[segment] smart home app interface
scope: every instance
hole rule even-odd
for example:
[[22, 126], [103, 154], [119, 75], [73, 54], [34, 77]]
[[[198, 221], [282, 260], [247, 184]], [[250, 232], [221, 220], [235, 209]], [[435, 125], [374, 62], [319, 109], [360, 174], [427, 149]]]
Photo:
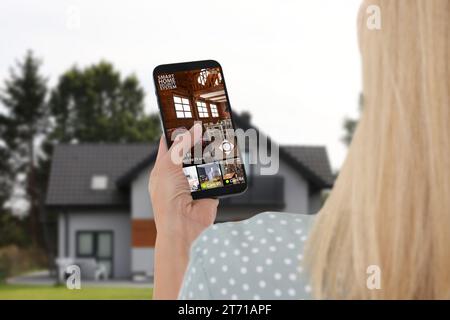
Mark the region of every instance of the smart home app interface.
[[201, 122], [203, 127], [203, 134], [200, 157], [192, 156], [200, 154], [194, 148], [186, 156], [183, 161], [183, 169], [189, 183], [191, 192], [195, 192], [245, 183], [244, 168], [237, 147], [237, 140], [235, 136], [228, 103], [221, 69], [217, 67], [156, 75], [157, 87], [166, 135], [169, 139], [171, 144], [176, 133], [191, 128], [195, 122]]

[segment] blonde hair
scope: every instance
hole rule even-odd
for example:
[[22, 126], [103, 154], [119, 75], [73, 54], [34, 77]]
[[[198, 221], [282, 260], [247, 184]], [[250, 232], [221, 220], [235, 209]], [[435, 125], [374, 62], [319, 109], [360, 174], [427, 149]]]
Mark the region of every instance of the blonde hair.
[[[369, 299], [450, 299], [450, 116], [449, 101], [450, 79], [450, 0], [375, 0], [364, 2], [360, 11], [359, 22], [360, 49], [362, 53], [364, 110], [350, 147], [348, 155], [333, 189], [318, 217], [307, 244], [306, 260], [312, 283], [314, 295], [318, 298]], [[370, 5], [378, 5], [381, 10], [381, 30], [368, 30], [366, 8]], [[370, 265], [380, 266], [381, 274], [381, 290], [370, 290], [366, 284], [368, 278], [367, 269]]]

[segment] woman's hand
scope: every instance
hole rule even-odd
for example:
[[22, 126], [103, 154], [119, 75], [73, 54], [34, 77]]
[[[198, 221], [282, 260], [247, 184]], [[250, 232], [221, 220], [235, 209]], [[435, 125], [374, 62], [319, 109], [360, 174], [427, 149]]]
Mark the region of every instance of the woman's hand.
[[157, 158], [149, 180], [149, 191], [154, 212], [157, 231], [155, 250], [155, 276], [154, 299], [176, 299], [179, 291], [189, 258], [190, 246], [200, 233], [214, 222], [217, 210], [218, 200], [212, 199], [193, 200], [191, 194], [189, 185], [182, 169], [182, 158], [202, 137], [202, 124], [195, 124], [189, 131], [177, 137], [168, 151], [165, 142], [161, 137]]

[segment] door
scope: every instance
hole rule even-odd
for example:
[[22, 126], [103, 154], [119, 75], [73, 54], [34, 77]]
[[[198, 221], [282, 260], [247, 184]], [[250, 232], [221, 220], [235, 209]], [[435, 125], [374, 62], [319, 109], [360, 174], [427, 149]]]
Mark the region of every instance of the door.
[[94, 258], [98, 264], [104, 265], [107, 271], [108, 277], [113, 277], [113, 231], [78, 231], [76, 238], [76, 252], [77, 258]]

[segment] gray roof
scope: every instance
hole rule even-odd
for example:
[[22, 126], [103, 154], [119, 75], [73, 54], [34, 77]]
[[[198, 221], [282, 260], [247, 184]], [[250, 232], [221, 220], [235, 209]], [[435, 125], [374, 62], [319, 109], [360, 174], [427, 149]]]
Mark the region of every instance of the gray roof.
[[[133, 167], [139, 164], [150, 155], [156, 152], [157, 144], [64, 144], [55, 146], [52, 161], [50, 177], [47, 195], [46, 203], [51, 206], [88, 205], [129, 205], [129, 196], [127, 192], [123, 192], [116, 186], [116, 181]], [[106, 175], [108, 178], [108, 185], [106, 190], [98, 191], [91, 190], [91, 180], [93, 175]]]
[[334, 178], [329, 161], [328, 155], [325, 147], [321, 146], [281, 146], [281, 149], [284, 151], [298, 162], [302, 164], [306, 168], [310, 170], [312, 174], [316, 175], [322, 181], [325, 186], [331, 187], [333, 184]]
[[[108, 206], [129, 205], [129, 193], [128, 189], [131, 181], [144, 169], [154, 161], [157, 149], [157, 144], [63, 144], [55, 146], [52, 163], [46, 202], [48, 206], [93, 206], [97, 205]], [[333, 185], [333, 177], [325, 147], [297, 146], [281, 146], [279, 156], [296, 169], [314, 186], [318, 188], [327, 188]], [[90, 189], [91, 180], [93, 175], [106, 175], [108, 179], [108, 186], [106, 190], [96, 191]]]

